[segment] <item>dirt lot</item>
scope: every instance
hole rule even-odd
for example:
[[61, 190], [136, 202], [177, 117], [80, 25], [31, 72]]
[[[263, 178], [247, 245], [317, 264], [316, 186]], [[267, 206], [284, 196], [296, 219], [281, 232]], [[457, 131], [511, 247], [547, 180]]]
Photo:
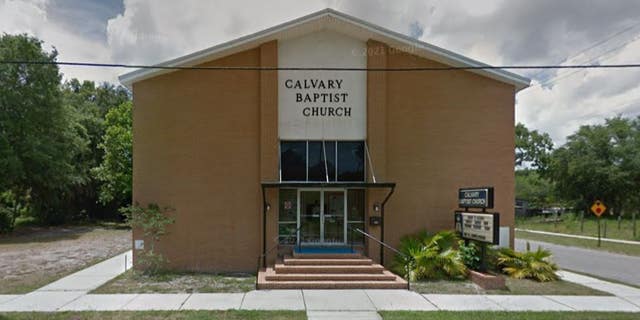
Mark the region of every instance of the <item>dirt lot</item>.
[[22, 230], [11, 236], [0, 237], [0, 294], [13, 293], [26, 293], [73, 272], [125, 251], [131, 247], [131, 230], [116, 227], [104, 226], [67, 226], [66, 227], [32, 228]]

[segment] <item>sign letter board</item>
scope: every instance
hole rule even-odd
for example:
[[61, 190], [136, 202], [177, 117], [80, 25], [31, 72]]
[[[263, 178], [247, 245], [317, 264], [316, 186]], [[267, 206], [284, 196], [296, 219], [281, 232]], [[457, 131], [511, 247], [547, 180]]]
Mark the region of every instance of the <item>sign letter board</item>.
[[499, 242], [499, 213], [486, 213], [464, 212], [459, 212], [459, 211], [455, 213], [455, 227], [456, 231], [460, 232], [462, 238], [465, 239], [478, 241], [497, 245]]
[[482, 209], [494, 207], [494, 192], [493, 187], [481, 187], [479, 188], [463, 188], [459, 189], [459, 195], [458, 200], [460, 208], [482, 208]]

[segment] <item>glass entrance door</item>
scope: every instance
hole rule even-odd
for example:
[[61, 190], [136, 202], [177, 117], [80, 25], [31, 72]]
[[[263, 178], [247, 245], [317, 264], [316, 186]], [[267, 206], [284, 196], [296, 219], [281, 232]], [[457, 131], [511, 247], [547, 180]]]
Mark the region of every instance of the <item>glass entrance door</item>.
[[299, 220], [300, 234], [298, 238], [302, 243], [311, 244], [320, 244], [322, 240], [321, 233], [321, 221], [322, 199], [319, 191], [299, 191]]
[[345, 222], [346, 210], [346, 189], [339, 190], [299, 190], [299, 221], [300, 233], [298, 238], [302, 244], [313, 245], [341, 245], [346, 244], [346, 226]]
[[344, 238], [345, 232], [345, 191], [323, 191], [324, 198], [323, 223], [322, 225], [323, 229], [323, 242], [326, 244], [344, 244], [346, 239]]

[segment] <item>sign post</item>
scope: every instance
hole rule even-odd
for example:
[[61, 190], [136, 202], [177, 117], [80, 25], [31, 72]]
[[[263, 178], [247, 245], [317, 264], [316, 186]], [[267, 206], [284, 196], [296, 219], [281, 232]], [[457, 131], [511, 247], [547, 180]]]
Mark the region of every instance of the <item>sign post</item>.
[[606, 211], [607, 207], [600, 200], [596, 200], [592, 205], [590, 208], [593, 214], [597, 216], [598, 226], [598, 242], [597, 246], [600, 247], [601, 245], [601, 224], [600, 219], [603, 213]]
[[[456, 211], [454, 215], [455, 230], [459, 233], [461, 238], [467, 243], [471, 240], [480, 242], [481, 258], [480, 272], [486, 272], [486, 248], [487, 244], [491, 244], [495, 245], [499, 244], [499, 214], [486, 212], [486, 208], [494, 208], [494, 192], [492, 187], [481, 187], [479, 188], [465, 188], [459, 189], [458, 196], [458, 206], [465, 211]], [[473, 212], [469, 210], [470, 208], [481, 209], [481, 212]]]

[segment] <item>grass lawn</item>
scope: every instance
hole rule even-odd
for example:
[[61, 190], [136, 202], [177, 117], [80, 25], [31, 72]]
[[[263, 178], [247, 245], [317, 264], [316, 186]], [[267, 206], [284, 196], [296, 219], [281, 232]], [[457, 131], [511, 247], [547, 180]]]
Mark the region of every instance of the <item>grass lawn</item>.
[[176, 272], [168, 272], [153, 276], [145, 276], [135, 272], [131, 269], [92, 292], [93, 293], [195, 293], [236, 292], [247, 292], [255, 289], [255, 275], [246, 274], [240, 275], [228, 275], [204, 273]]
[[424, 281], [412, 283], [412, 290], [420, 293], [435, 294], [498, 294], [521, 295], [610, 295], [610, 294], [577, 284], [561, 280], [553, 282], [545, 282], [545, 283], [524, 279], [518, 279], [506, 278], [507, 290], [485, 290], [476, 285], [472, 282], [467, 280], [453, 281], [439, 280], [441, 281]]
[[400, 311], [382, 311], [380, 313], [385, 320], [411, 320], [418, 319], [441, 320], [467, 320], [471, 319], [476, 320], [556, 320], [560, 319], [565, 320], [629, 320], [638, 318], [638, 314], [634, 313], [614, 312], [489, 312], [448, 312], [442, 311], [438, 312]]
[[12, 234], [0, 236], [0, 294], [20, 294], [27, 293], [65, 276], [123, 252], [130, 248], [131, 231], [119, 225], [102, 224], [79, 225], [48, 227], [28, 226], [17, 228]]
[[153, 320], [157, 319], [168, 320], [192, 320], [219, 319], [230, 320], [243, 319], [285, 320], [307, 319], [304, 311], [233, 311], [150, 311], [104, 312], [69, 312], [47, 313], [0, 313], [0, 320], [68, 320], [128, 320]]
[[[515, 224], [516, 228], [537, 230], [544, 231], [571, 234], [597, 237], [597, 219], [593, 216], [585, 217], [584, 222], [584, 229], [582, 233], [580, 230], [580, 216], [572, 213], [569, 213], [559, 216], [563, 220], [556, 223], [552, 222], [545, 222], [543, 216], [528, 217], [530, 218], [517, 217]], [[636, 237], [633, 236], [633, 226], [631, 218], [622, 219], [620, 229], [618, 229], [618, 223], [616, 217], [607, 216], [603, 215], [601, 219], [601, 234], [604, 238], [604, 225], [606, 221], [607, 231], [606, 237], [614, 239], [633, 240], [640, 241], [640, 215], [639, 213], [637, 224], [638, 232]]]
[[640, 245], [626, 244], [616, 243], [601, 241], [601, 246], [597, 247], [597, 240], [580, 239], [558, 236], [545, 235], [527, 232], [525, 231], [516, 231], [516, 238], [521, 239], [525, 239], [537, 241], [541, 241], [561, 245], [580, 247], [591, 249], [636, 256], [640, 256]]

